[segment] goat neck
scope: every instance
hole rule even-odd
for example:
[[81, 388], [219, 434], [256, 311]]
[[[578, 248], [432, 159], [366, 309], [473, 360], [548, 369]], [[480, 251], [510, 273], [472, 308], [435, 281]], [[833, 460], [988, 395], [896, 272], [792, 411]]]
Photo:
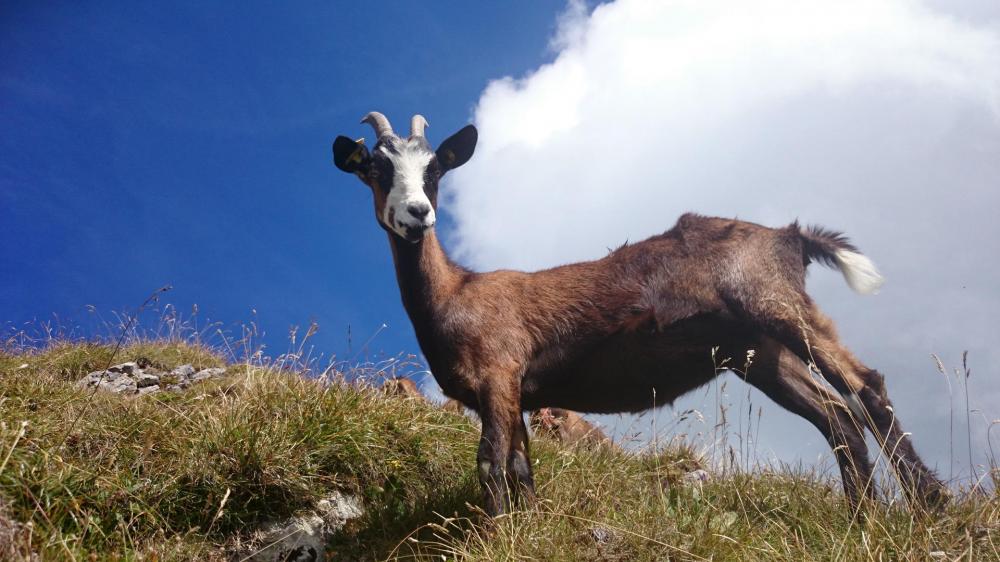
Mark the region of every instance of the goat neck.
[[421, 240], [415, 243], [407, 242], [390, 232], [389, 237], [402, 301], [419, 337], [433, 328], [432, 322], [443, 304], [457, 290], [466, 272], [450, 261], [444, 252], [433, 230], [429, 230]]

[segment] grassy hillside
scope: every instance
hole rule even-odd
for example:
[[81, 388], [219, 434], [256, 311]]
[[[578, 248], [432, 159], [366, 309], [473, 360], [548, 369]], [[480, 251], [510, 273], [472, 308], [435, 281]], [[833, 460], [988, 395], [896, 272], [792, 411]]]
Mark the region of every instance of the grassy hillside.
[[[563, 449], [540, 438], [533, 442], [540, 504], [487, 525], [475, 507], [480, 500], [473, 469], [478, 430], [474, 422], [418, 400], [389, 397], [366, 387], [310, 382], [290, 372], [248, 364], [230, 365], [227, 377], [198, 384], [183, 392], [127, 397], [75, 387], [74, 381], [109, 364], [112, 349], [97, 344], [53, 343], [41, 350], [7, 349], [0, 358], [0, 558], [38, 553], [43, 560], [222, 560], [258, 526], [290, 516], [336, 490], [360, 496], [366, 511], [333, 541], [334, 559], [517, 560], [1000, 560], [1000, 501], [997, 497], [963, 496], [941, 514], [912, 513], [899, 503], [870, 507], [862, 517], [852, 517], [837, 484], [814, 475], [785, 472], [734, 473], [700, 484], [685, 484], [680, 477], [699, 463], [690, 450], [678, 446], [655, 455]], [[224, 365], [223, 357], [209, 348], [178, 341], [137, 341], [120, 349], [113, 362], [137, 360], [167, 369], [186, 363], [204, 367]]]

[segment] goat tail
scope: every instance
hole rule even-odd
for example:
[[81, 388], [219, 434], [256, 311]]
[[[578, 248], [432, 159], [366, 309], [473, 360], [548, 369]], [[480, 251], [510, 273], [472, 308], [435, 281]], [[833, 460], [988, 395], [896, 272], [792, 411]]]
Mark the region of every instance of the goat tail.
[[816, 261], [824, 265], [840, 270], [849, 286], [855, 291], [862, 294], [875, 294], [884, 282], [884, 279], [871, 259], [862, 254], [848, 239], [844, 234], [816, 226], [805, 227], [798, 230], [803, 243], [803, 251], [806, 259]]

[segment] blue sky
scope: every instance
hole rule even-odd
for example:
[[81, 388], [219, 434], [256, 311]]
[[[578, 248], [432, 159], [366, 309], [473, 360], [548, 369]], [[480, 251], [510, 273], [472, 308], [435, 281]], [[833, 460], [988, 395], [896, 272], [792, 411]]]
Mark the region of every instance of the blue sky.
[[92, 325], [85, 304], [104, 312], [134, 308], [154, 289], [168, 283], [175, 288], [162, 298], [185, 313], [196, 303], [202, 317], [234, 325], [254, 319], [265, 328], [271, 351], [286, 350], [288, 326], [318, 321], [321, 331], [313, 340], [325, 353], [345, 354], [348, 325], [357, 344], [387, 323], [371, 346], [390, 353], [418, 351], [399, 299], [384, 232], [376, 226], [368, 189], [332, 166], [330, 145], [335, 135], [371, 136], [357, 121], [374, 108], [401, 122], [417, 111], [430, 119], [429, 139], [437, 142], [469, 122], [477, 97], [490, 78], [523, 72], [552, 56], [546, 45], [562, 5], [555, 2], [470, 3], [454, 1], [429, 4], [336, 2], [296, 3], [173, 3], [156, 7], [141, 3], [5, 2], [0, 23], [0, 223], [0, 320], [16, 327], [57, 314], [67, 324]]

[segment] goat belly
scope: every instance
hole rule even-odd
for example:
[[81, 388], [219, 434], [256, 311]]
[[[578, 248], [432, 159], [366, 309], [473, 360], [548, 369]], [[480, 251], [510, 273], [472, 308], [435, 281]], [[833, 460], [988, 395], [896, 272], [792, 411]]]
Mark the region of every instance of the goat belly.
[[672, 403], [676, 398], [701, 386], [714, 379], [724, 359], [742, 357], [747, 349], [753, 348], [752, 338], [743, 327], [726, 318], [706, 317], [680, 322], [659, 333], [622, 333], [591, 346], [560, 363], [553, 362], [529, 370], [522, 383], [522, 406], [526, 409], [545, 407], [559, 407], [582, 412], [597, 413], [637, 412]]

